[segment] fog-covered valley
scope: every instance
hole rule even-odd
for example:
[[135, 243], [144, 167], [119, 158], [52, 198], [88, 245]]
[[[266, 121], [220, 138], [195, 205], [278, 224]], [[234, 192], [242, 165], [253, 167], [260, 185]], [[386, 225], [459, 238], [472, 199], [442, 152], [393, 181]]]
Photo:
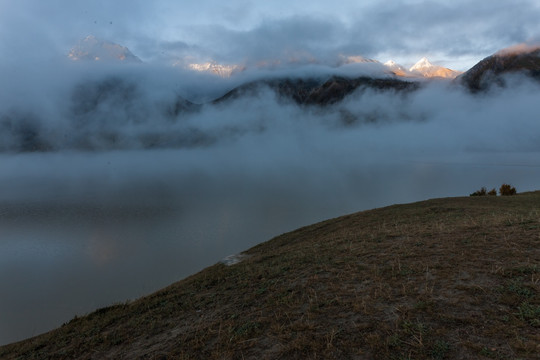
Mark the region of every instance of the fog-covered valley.
[[[40, 333], [96, 308], [150, 293], [222, 259], [281, 233], [314, 222], [360, 210], [435, 197], [465, 196], [482, 186], [497, 187], [505, 181], [521, 191], [537, 189], [540, 170], [538, 83], [522, 75], [509, 75], [504, 84], [475, 94], [454, 81], [398, 79], [413, 87], [360, 85], [350, 91], [346, 80], [368, 75], [374, 70], [358, 64], [337, 70], [322, 66], [295, 67], [274, 72], [249, 72], [230, 79], [144, 64], [116, 65], [64, 63], [55, 65], [23, 67], [2, 65], [2, 78], [10, 80], [0, 86], [0, 280], [0, 344]], [[280, 79], [311, 79], [331, 94], [342, 93], [331, 103], [299, 103]], [[231, 96], [222, 96], [256, 80]], [[379, 78], [395, 81], [389, 74]]]

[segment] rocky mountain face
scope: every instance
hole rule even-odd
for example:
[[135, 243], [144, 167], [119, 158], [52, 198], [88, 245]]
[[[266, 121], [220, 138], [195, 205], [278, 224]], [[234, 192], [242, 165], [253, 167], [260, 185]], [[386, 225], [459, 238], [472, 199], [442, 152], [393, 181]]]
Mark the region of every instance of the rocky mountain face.
[[458, 78], [457, 81], [473, 92], [484, 91], [494, 85], [501, 86], [506, 86], [504, 76], [510, 74], [521, 74], [540, 80], [540, 46], [535, 46], [519, 45], [506, 49], [502, 50], [484, 59]]

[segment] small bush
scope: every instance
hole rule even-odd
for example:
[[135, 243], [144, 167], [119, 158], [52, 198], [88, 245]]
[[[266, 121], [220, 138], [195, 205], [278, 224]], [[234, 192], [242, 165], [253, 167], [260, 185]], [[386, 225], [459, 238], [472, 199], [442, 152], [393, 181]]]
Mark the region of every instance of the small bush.
[[492, 196], [496, 196], [497, 194], [497, 192], [495, 188], [492, 189], [486, 194]]
[[499, 190], [500, 195], [503, 196], [515, 195], [516, 193], [516, 189], [510, 185], [508, 184], [502, 184]]
[[470, 194], [470, 196], [485, 196], [487, 193], [487, 189], [484, 187], [483, 186], [480, 190], [473, 192], [475, 193]]

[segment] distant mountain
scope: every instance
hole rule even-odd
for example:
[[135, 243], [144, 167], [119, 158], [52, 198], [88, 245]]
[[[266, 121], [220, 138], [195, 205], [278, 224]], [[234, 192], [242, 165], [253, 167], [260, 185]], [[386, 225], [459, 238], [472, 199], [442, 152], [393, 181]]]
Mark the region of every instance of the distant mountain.
[[338, 66], [345, 65], [345, 64], [364, 63], [381, 63], [377, 60], [371, 59], [370, 58], [366, 58], [360, 55], [350, 55], [346, 56], [344, 55], [340, 55], [339, 58], [338, 62]]
[[221, 103], [236, 99], [245, 96], [257, 96], [263, 89], [268, 88], [274, 91], [280, 99], [290, 100], [299, 105], [316, 105], [323, 106], [333, 104], [341, 101], [347, 96], [356, 91], [364, 89], [372, 89], [380, 91], [412, 91], [419, 88], [419, 83], [412, 81], [406, 81], [394, 78], [374, 78], [365, 76], [354, 78], [349, 78], [338, 76], [333, 76], [325, 80], [310, 78], [312, 79], [292, 78], [283, 78], [264, 80], [259, 80], [245, 84], [233, 89], [218, 99], [214, 100], [213, 104]]
[[425, 56], [409, 69], [409, 72], [414, 75], [431, 78], [431, 77], [450, 78], [454, 78], [461, 74], [460, 72], [453, 70], [440, 66], [434, 65], [428, 61], [428, 60]]
[[80, 41], [74, 48], [73, 46], [68, 55], [71, 60], [78, 61], [84, 60], [89, 61], [118, 61], [135, 63], [139, 63], [143, 62], [127, 48], [118, 44], [98, 39], [91, 35]]
[[186, 59], [179, 59], [174, 62], [172, 66], [181, 67], [196, 72], [213, 74], [223, 78], [227, 78], [243, 72], [249, 69], [264, 70], [284, 68], [292, 66], [297, 67], [303, 65], [324, 65], [332, 67], [340, 67], [344, 65], [355, 64], [377, 64], [383, 66], [379, 61], [371, 59], [358, 55], [340, 55], [335, 59], [322, 61], [315, 58], [299, 59], [294, 58], [281, 60], [277, 59], [262, 61], [255, 63], [240, 63], [236, 64], [232, 63], [227, 64], [223, 64], [213, 60], [204, 62], [194, 62], [189, 57]]
[[332, 68], [339, 68], [343, 66], [354, 64], [361, 64], [366, 66], [365, 69], [372, 73], [370, 76], [384, 76], [384, 74], [391, 74], [398, 77], [423, 78], [430, 78], [434, 77], [452, 79], [461, 74], [460, 72], [432, 64], [424, 57], [412, 67], [408, 69], [401, 65], [391, 60], [383, 64], [379, 61], [374, 59], [364, 57], [360, 55], [346, 55], [340, 54], [334, 59], [324, 61], [314, 58], [304, 61], [295, 59], [262, 61], [255, 64], [221, 64], [214, 61], [200, 62], [190, 62], [185, 59], [179, 59], [172, 66], [180, 66], [189, 70], [213, 74], [225, 78], [230, 77], [249, 69], [274, 69], [282, 67], [286, 68], [291, 65], [317, 65], [328, 66]]
[[411, 75], [409, 71], [405, 68], [402, 65], [398, 64], [392, 60], [390, 60], [383, 64], [391, 71], [391, 72], [397, 76], [403, 77], [404, 76], [409, 76]]
[[510, 74], [520, 73], [540, 81], [540, 45], [533, 46], [521, 44], [500, 51], [484, 59], [462, 75], [456, 80], [474, 92], [486, 90], [493, 85], [504, 86], [505, 82], [503, 75]]

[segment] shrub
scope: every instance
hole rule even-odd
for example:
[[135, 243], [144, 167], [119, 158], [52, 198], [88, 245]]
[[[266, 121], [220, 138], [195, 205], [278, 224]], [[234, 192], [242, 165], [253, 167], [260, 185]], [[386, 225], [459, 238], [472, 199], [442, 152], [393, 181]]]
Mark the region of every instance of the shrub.
[[485, 196], [487, 193], [487, 189], [484, 187], [481, 188], [481, 189], [469, 195], [472, 196]]
[[492, 189], [486, 194], [492, 196], [496, 196], [497, 194], [497, 192], [495, 188]]
[[516, 193], [516, 189], [510, 185], [508, 184], [502, 184], [499, 190], [500, 195], [503, 196], [515, 195]]

